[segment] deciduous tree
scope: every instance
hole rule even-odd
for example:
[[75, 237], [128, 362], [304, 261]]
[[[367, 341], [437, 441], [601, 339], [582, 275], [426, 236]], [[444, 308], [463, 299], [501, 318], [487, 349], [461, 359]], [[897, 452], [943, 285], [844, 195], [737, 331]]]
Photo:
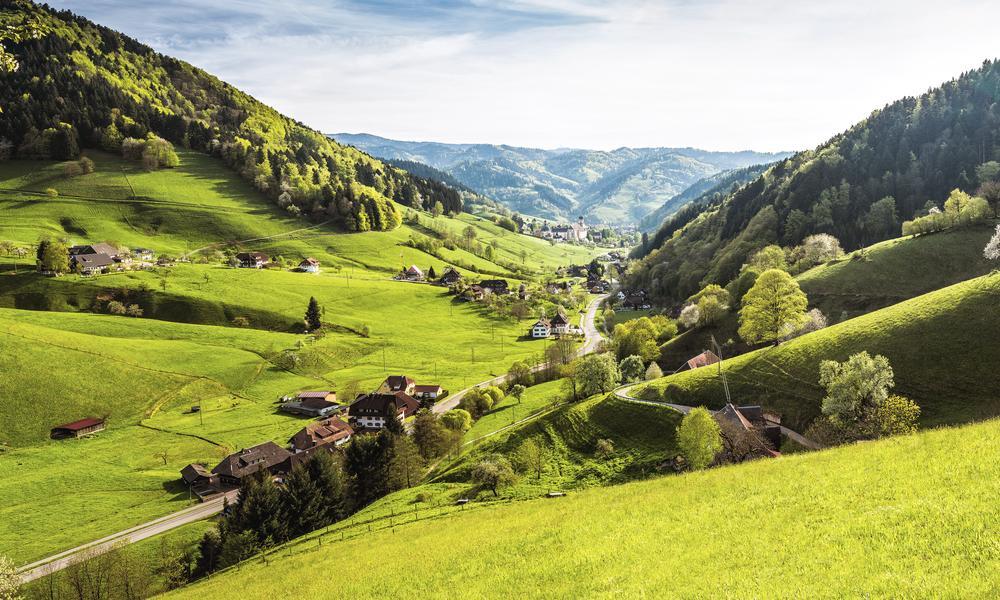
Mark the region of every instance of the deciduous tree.
[[786, 271], [771, 269], [761, 274], [752, 288], [748, 291], [743, 300], [743, 307], [740, 313], [739, 335], [750, 344], [777, 341], [784, 335], [802, 326], [807, 321], [806, 312], [808, 301], [798, 284]]
[[676, 437], [678, 448], [690, 468], [697, 470], [709, 466], [722, 448], [722, 444], [719, 425], [709, 411], [702, 406], [691, 410], [682, 420], [677, 429]]

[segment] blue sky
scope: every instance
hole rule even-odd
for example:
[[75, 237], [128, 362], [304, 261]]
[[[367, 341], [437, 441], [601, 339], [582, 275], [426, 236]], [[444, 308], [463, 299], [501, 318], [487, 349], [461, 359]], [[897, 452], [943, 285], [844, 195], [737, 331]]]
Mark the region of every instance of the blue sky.
[[402, 139], [500, 143], [546, 147], [693, 146], [711, 149], [785, 150], [813, 147], [898, 96], [918, 94], [1000, 53], [993, 28], [1000, 19], [1000, 3], [983, 0], [918, 1], [888, 0], [659, 0], [445, 0], [441, 1], [199, 0], [50, 0], [51, 5], [70, 9], [207, 70], [307, 124], [325, 132], [364, 132]]

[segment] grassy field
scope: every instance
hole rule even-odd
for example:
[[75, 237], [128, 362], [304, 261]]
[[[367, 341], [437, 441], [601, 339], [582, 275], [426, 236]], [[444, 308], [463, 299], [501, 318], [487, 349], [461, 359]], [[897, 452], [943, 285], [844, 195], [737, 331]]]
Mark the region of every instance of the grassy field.
[[[393, 231], [349, 234], [289, 217], [215, 159], [196, 152], [180, 152], [181, 167], [149, 172], [128, 161], [105, 153], [92, 151], [96, 172], [72, 178], [63, 177], [61, 163], [30, 161], [8, 161], [0, 164], [0, 238], [31, 246], [43, 235], [71, 238], [75, 242], [110, 240], [131, 247], [149, 247], [162, 254], [177, 256], [203, 248], [240, 245], [289, 258], [316, 257], [329, 269], [364, 269], [385, 273], [398, 271], [402, 264], [413, 264], [441, 272], [447, 261], [402, 245], [412, 236], [421, 236], [421, 231], [406, 225]], [[585, 263], [602, 251], [578, 246], [554, 245], [539, 239], [511, 233], [480, 217], [466, 214], [453, 218], [422, 214], [421, 221], [426, 226], [450, 231], [460, 238], [465, 227], [472, 224], [481, 243], [496, 242], [496, 258], [518, 263], [542, 273], [570, 263]], [[510, 275], [505, 268], [460, 249], [441, 251], [446, 260], [472, 265], [486, 273]], [[60, 192], [55, 199], [43, 194], [48, 187]], [[521, 249], [528, 253], [522, 263]]]
[[[961, 428], [939, 430], [883, 441], [577, 493], [561, 499], [527, 501], [408, 524], [398, 516], [393, 526], [339, 540], [333, 535], [319, 547], [314, 539], [272, 554], [266, 566], [258, 560], [173, 593], [173, 598], [274, 598], [293, 587], [304, 596], [321, 596], [329, 584], [316, 574], [341, 568], [346, 556], [364, 577], [340, 580], [337, 592], [352, 597], [446, 598], [460, 595], [475, 598], [544, 596], [550, 598], [611, 597], [921, 597], [931, 590], [940, 597], [993, 597], [999, 592], [1000, 546], [992, 532], [999, 519], [1000, 463], [981, 459], [1000, 453], [1000, 420]], [[384, 556], [406, 554], [413, 577], [403, 576]]]
[[[1000, 415], [1000, 398], [995, 391], [1000, 348], [994, 341], [1000, 337], [1000, 324], [995, 315], [1000, 292], [1000, 273], [964, 282], [858, 317], [774, 347], [770, 347], [727, 360], [724, 365], [735, 403], [762, 404], [780, 412], [791, 427], [805, 427], [818, 413], [824, 392], [818, 383], [821, 360], [844, 360], [850, 355], [861, 351], [888, 356], [895, 373], [896, 391], [915, 400], [922, 407], [921, 422], [924, 426], [960, 423]], [[648, 384], [670, 402], [718, 407], [725, 403], [722, 384], [714, 367], [684, 371]]]
[[[17, 161], [0, 163], [0, 238], [30, 245], [43, 235], [68, 236], [76, 242], [109, 240], [174, 256], [239, 240], [270, 238], [239, 245], [289, 257], [314, 256], [323, 261], [324, 273], [314, 275], [278, 270], [235, 270], [215, 264], [179, 264], [174, 268], [84, 278], [74, 275], [48, 279], [24, 270], [33, 260], [24, 258], [16, 275], [12, 257], [0, 258], [0, 395], [12, 401], [0, 403], [0, 493], [7, 501], [0, 510], [0, 552], [22, 563], [182, 508], [189, 498], [177, 485], [179, 468], [191, 461], [216, 462], [225, 452], [271, 440], [284, 444], [304, 421], [276, 412], [278, 396], [307, 388], [373, 387], [388, 374], [405, 373], [424, 383], [436, 382], [453, 391], [504, 372], [512, 362], [541, 356], [545, 342], [522, 339], [528, 323], [493, 318], [476, 305], [452, 303], [444, 288], [390, 281], [389, 275], [410, 262], [442, 272], [445, 263], [402, 244], [417, 231], [406, 226], [384, 233], [344, 234], [288, 218], [217, 162], [200, 154], [181, 152], [182, 168], [147, 173], [108, 154], [94, 153], [96, 173], [66, 180], [58, 164]], [[530, 251], [526, 266], [548, 271], [570, 262], [585, 263], [596, 250], [550, 244], [510, 233], [470, 215], [433, 220], [458, 232], [472, 223], [481, 242], [496, 238], [498, 251], [511, 261], [524, 248]], [[109, 429], [89, 440], [53, 442], [46, 436], [53, 425], [88, 416], [108, 417]], [[97, 295], [126, 296], [144, 307], [145, 319], [93, 314]], [[317, 339], [297, 334], [310, 295], [322, 303], [328, 333]], [[506, 270], [460, 249], [449, 255], [493, 273]], [[280, 358], [284, 351], [294, 351], [300, 362], [290, 367]], [[235, 317], [248, 317], [252, 328], [229, 327]], [[54, 199], [38, 193], [51, 186], [61, 193]]]
[[[521, 466], [521, 476], [515, 485], [501, 492], [502, 498], [521, 499], [537, 497], [551, 490], [563, 490], [621, 483], [657, 473], [664, 462], [676, 455], [673, 439], [675, 429], [680, 419], [679, 413], [668, 409], [625, 402], [615, 398], [595, 397], [582, 402], [561, 405], [553, 411], [518, 427], [503, 431], [475, 446], [458, 460], [436, 472], [431, 482], [463, 484], [465, 497], [491, 499], [492, 493], [470, 485], [472, 469], [481, 457], [495, 453], [507, 456], [518, 466], [518, 454], [523, 444], [531, 438], [546, 451], [541, 475], [526, 466]], [[614, 453], [607, 458], [595, 456], [596, 443], [603, 438], [614, 444]], [[554, 392], [543, 388], [539, 396], [550, 396]], [[559, 382], [538, 387], [545, 388]]]
[[982, 251], [995, 229], [995, 223], [951, 230], [924, 236], [900, 238], [883, 242], [850, 254], [843, 258], [814, 268], [798, 276], [797, 280], [810, 299], [810, 306], [820, 308], [831, 320], [836, 321], [881, 308], [963, 281], [990, 273], [996, 266], [982, 256]]

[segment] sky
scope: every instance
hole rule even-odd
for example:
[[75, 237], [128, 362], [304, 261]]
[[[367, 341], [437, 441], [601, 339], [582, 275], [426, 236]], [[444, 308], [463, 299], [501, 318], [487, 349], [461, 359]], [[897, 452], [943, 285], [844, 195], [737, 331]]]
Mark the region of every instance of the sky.
[[209, 71], [295, 119], [323, 132], [371, 133], [394, 139], [600, 149], [649, 146], [696, 147], [713, 150], [783, 151], [815, 147], [887, 103], [904, 96], [916, 95], [1000, 55], [994, 25], [1000, 21], [1000, 3], [990, 0], [660, 0], [326, 0], [48, 0], [51, 6], [69, 9]]

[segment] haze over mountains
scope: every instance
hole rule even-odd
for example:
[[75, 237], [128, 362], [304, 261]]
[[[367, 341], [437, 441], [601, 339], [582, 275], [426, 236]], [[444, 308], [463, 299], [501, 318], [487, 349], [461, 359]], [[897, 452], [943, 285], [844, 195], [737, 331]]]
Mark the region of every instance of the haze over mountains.
[[715, 152], [689, 148], [620, 148], [610, 151], [559, 148], [552, 150], [502, 145], [399, 141], [368, 134], [337, 133], [329, 135], [342, 144], [352, 145], [378, 158], [421, 162], [446, 172], [463, 184], [498, 201], [523, 214], [557, 220], [568, 220], [582, 214], [588, 221], [616, 224], [635, 223], [699, 181], [724, 171], [778, 160], [787, 157], [790, 153], [734, 152]]

